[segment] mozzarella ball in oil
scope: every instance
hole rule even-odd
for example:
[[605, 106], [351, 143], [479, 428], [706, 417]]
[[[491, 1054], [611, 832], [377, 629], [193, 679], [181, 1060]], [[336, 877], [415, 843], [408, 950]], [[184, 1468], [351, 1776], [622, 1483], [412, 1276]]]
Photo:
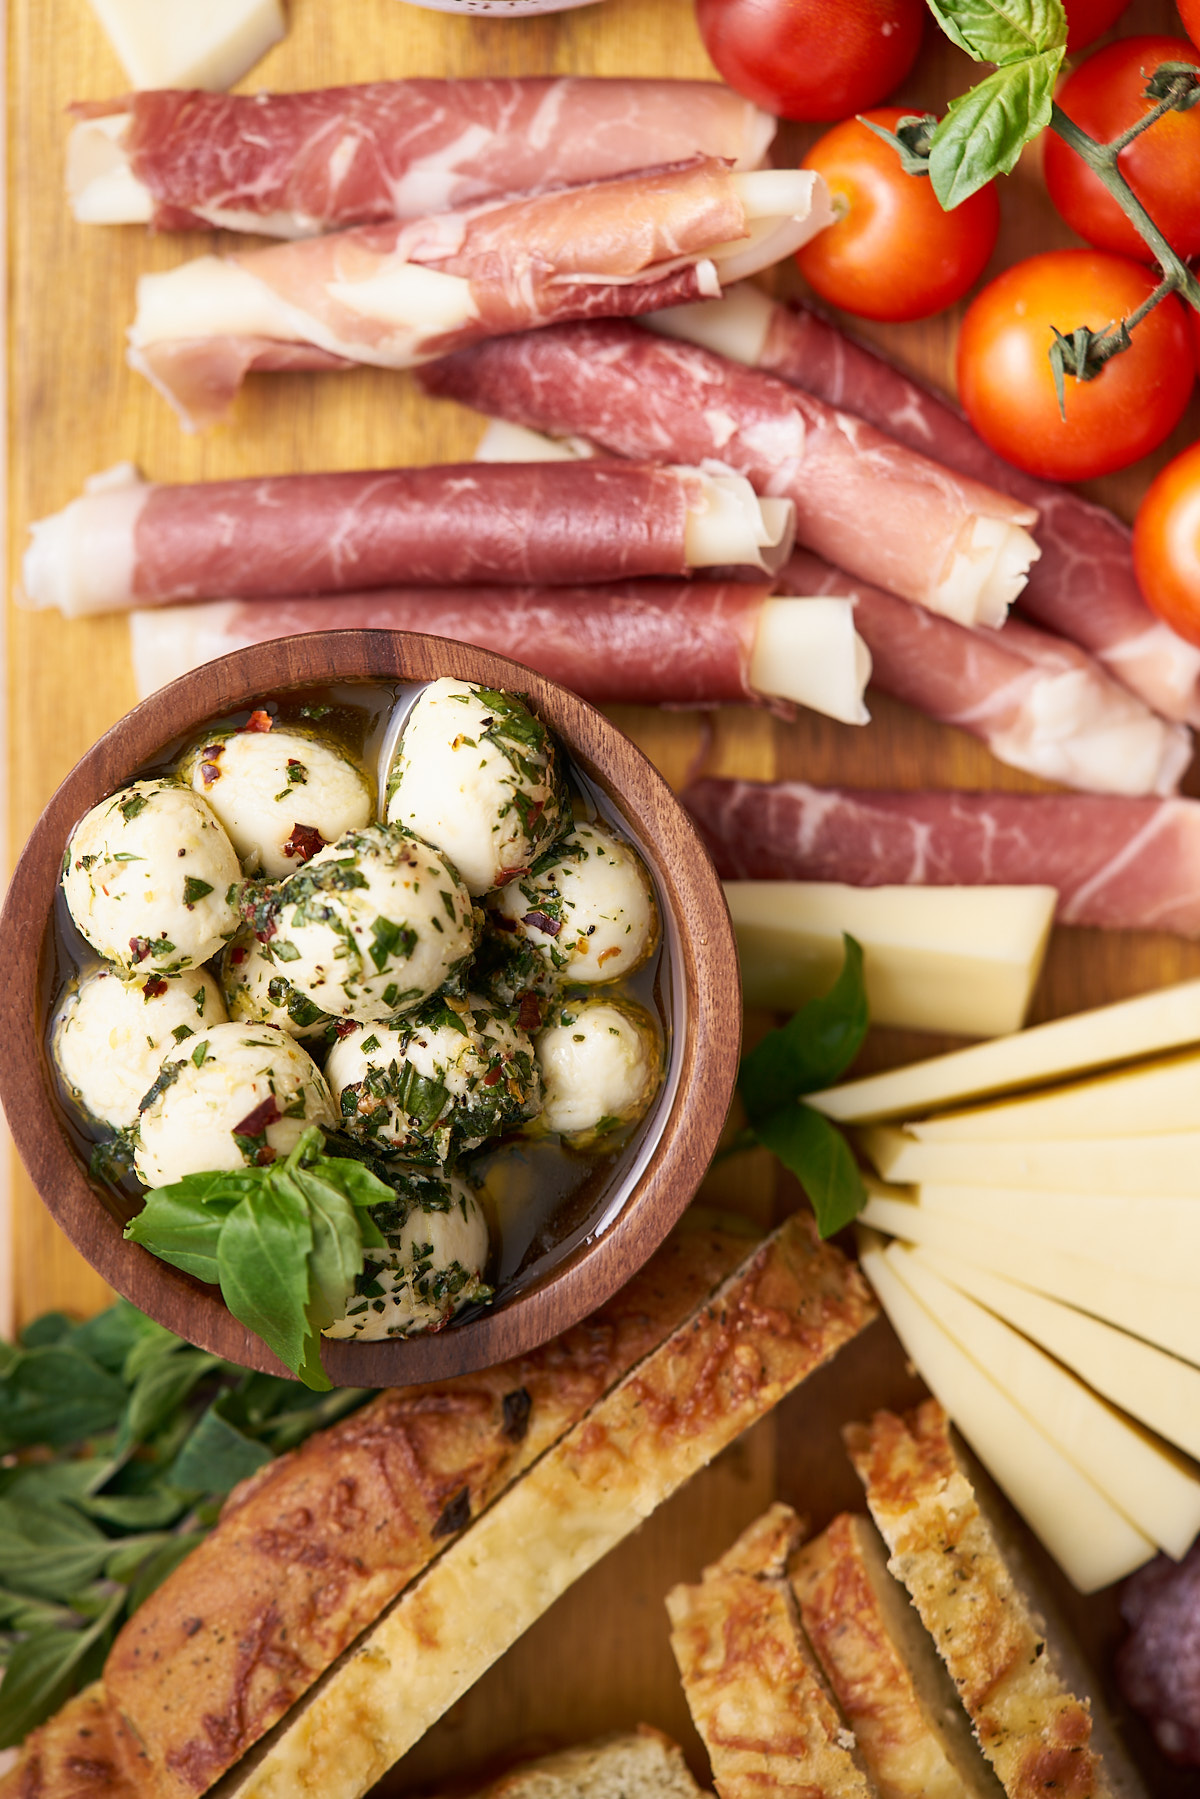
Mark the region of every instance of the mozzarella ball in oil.
[[226, 1021], [226, 1009], [215, 981], [205, 969], [192, 969], [175, 976], [145, 975], [126, 979], [116, 967], [98, 966], [86, 972], [61, 1000], [51, 1030], [51, 1052], [64, 1082], [78, 1106], [93, 1119], [118, 1131], [136, 1122], [139, 1102], [153, 1084], [165, 1056], [205, 1029]]
[[208, 802], [224, 827], [246, 871], [276, 879], [287, 875], [349, 830], [366, 826], [373, 817], [373, 794], [366, 776], [334, 745], [286, 728], [254, 729], [217, 733], [202, 740], [182, 759], [180, 776]]
[[542, 1124], [578, 1147], [590, 1147], [614, 1129], [634, 1123], [646, 1113], [660, 1086], [663, 1068], [663, 1044], [659, 1027], [650, 1013], [630, 1000], [593, 997], [564, 1003], [536, 1038], [536, 1053], [542, 1081]]
[[135, 1140], [135, 1169], [147, 1187], [173, 1184], [190, 1174], [229, 1170], [288, 1155], [308, 1125], [334, 1126], [334, 1111], [325, 1078], [300, 1043], [275, 1028], [228, 1022], [185, 1041], [179, 1054], [165, 1058], [151, 1103], [141, 1113]]
[[242, 876], [232, 844], [209, 805], [198, 795], [168, 779], [138, 780], [93, 808], [74, 830], [64, 859], [63, 886], [68, 908], [83, 937], [104, 957], [135, 973], [174, 973], [207, 961], [236, 931], [238, 920], [231, 891]]
[[439, 1329], [467, 1304], [492, 1297], [484, 1276], [490, 1252], [490, 1238], [486, 1219], [475, 1195], [460, 1179], [414, 1171], [396, 1184], [401, 1189], [395, 1204], [373, 1207], [370, 1215], [387, 1239], [387, 1249], [370, 1249], [345, 1316], [326, 1329], [327, 1337], [373, 1341]]
[[658, 916], [648, 872], [634, 849], [604, 825], [578, 824], [553, 852], [539, 860], [536, 872], [508, 883], [494, 899], [492, 917], [494, 927], [523, 937], [536, 949], [546, 966], [563, 982], [594, 984], [622, 979], [646, 960], [658, 942]]
[[556, 835], [567, 812], [561, 753], [551, 731], [515, 696], [445, 677], [426, 686], [409, 714], [389, 778], [388, 817], [439, 848], [458, 869], [471, 895], [478, 896], [505, 882], [515, 870], [527, 868]]

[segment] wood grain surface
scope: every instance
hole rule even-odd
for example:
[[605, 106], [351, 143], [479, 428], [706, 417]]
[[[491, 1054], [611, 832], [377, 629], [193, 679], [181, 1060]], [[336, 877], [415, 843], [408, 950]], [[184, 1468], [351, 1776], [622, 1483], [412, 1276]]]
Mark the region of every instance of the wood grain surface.
[[[92, 472], [128, 458], [153, 479], [178, 480], [469, 457], [481, 426], [460, 408], [419, 398], [409, 378], [374, 371], [250, 379], [228, 427], [185, 438], [166, 405], [123, 362], [138, 273], [173, 266], [214, 240], [76, 226], [61, 197], [66, 104], [120, 93], [127, 83], [84, 0], [9, 0], [10, 341], [9, 493], [11, 588], [16, 589], [28, 521], [63, 506]], [[692, 1579], [777, 1492], [819, 1524], [857, 1492], [836, 1436], [838, 1421], [918, 1392], [884, 1326], [875, 1327], [764, 1425], [757, 1428], [565, 1597], [396, 1770], [387, 1792], [439, 1785], [518, 1752], [646, 1719], [678, 1735], [703, 1771], [667, 1646], [662, 1596], [674, 1580]], [[446, 17], [393, 0], [289, 0], [291, 32], [243, 85], [290, 88], [395, 75], [558, 73], [704, 76], [712, 74], [695, 29], [690, 0], [609, 0], [558, 16], [509, 21]], [[884, 785], [1036, 788], [1036, 781], [996, 764], [975, 741], [877, 698], [865, 731], [809, 717], [787, 726], [745, 709], [675, 716], [618, 707], [610, 713], [675, 785], [695, 771]], [[12, 849], [15, 855], [59, 780], [135, 698], [124, 619], [73, 621], [9, 610], [8, 739]], [[1200, 972], [1200, 948], [1166, 937], [1057, 931], [1033, 1010], [1041, 1019]], [[105, 1301], [106, 1289], [65, 1242], [19, 1168], [14, 1169], [13, 1254], [18, 1319], [55, 1305], [86, 1313]], [[1032, 152], [1002, 189], [1003, 229], [992, 271], [1024, 255], [1073, 240], [1052, 214]], [[759, 1152], [727, 1164], [707, 1181], [703, 1197], [768, 1218], [795, 1198]], [[950, 388], [956, 312], [921, 325], [863, 329], [900, 362]], [[897, 98], [923, 111], [970, 85], [971, 67], [929, 24], [922, 61]], [[1089, 489], [1129, 518], [1155, 469], [1200, 431], [1195, 403], [1172, 440], [1149, 462]], [[1111, 1595], [1083, 1604], [1061, 1593], [1102, 1662], [1117, 1628]], [[864, 1067], [933, 1051], [945, 1041], [878, 1031], [865, 1052]], [[1170, 0], [1133, 0], [1117, 32], [1179, 30]], [[1160, 1768], [1142, 1737], [1136, 1741], [1156, 1795], [1197, 1790]], [[801, 152], [818, 128], [785, 127], [776, 146], [780, 161]], [[779, 291], [790, 291], [791, 270], [776, 275]]]

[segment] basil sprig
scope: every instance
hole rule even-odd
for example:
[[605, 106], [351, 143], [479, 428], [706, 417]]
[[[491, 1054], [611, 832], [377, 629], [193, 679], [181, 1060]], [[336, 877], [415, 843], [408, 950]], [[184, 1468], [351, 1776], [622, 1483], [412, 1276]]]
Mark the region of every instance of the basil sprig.
[[16, 1744], [75, 1692], [97, 1676], [114, 1637], [129, 1616], [207, 1533], [231, 1487], [370, 1397], [366, 1390], [344, 1388], [319, 1398], [291, 1380], [247, 1372], [193, 1348], [122, 1301], [82, 1325], [54, 1312], [29, 1324], [17, 1345], [0, 1344], [0, 1664], [0, 1748]]
[[318, 1391], [331, 1388], [320, 1359], [320, 1331], [344, 1315], [363, 1267], [364, 1249], [387, 1247], [366, 1209], [393, 1200], [393, 1191], [357, 1159], [323, 1155], [324, 1135], [314, 1126], [308, 1128], [286, 1160], [224, 1172], [199, 1173], [147, 1193], [144, 1209], [127, 1224], [124, 1236], [204, 1282], [218, 1284], [230, 1312], [263, 1340], [306, 1386]]
[[869, 1023], [860, 944], [846, 933], [842, 969], [831, 991], [800, 1008], [786, 1025], [769, 1033], [742, 1059], [738, 1087], [750, 1126], [734, 1143], [738, 1149], [756, 1143], [770, 1149], [801, 1182], [814, 1209], [820, 1235], [827, 1238], [850, 1222], [863, 1207], [867, 1196], [855, 1159], [844, 1137], [825, 1116], [803, 1102], [801, 1095], [822, 1089], [837, 1080], [858, 1053]]

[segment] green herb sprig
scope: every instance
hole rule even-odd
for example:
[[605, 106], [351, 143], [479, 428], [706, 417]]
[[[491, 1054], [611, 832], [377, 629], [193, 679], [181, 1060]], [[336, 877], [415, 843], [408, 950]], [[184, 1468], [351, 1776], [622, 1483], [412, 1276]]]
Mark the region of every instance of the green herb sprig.
[[869, 1022], [860, 944], [846, 933], [842, 969], [831, 991], [800, 1008], [786, 1025], [769, 1033], [742, 1059], [738, 1087], [749, 1124], [729, 1146], [734, 1150], [759, 1145], [770, 1149], [802, 1183], [814, 1210], [820, 1235], [826, 1238], [847, 1225], [864, 1206], [867, 1196], [855, 1159], [844, 1137], [824, 1115], [803, 1103], [802, 1096], [833, 1084], [852, 1062], [864, 1039]]
[[367, 1209], [393, 1199], [393, 1191], [357, 1159], [323, 1154], [324, 1133], [309, 1126], [287, 1159], [264, 1166], [195, 1174], [147, 1193], [144, 1209], [127, 1224], [124, 1236], [204, 1282], [219, 1285], [228, 1310], [260, 1338], [311, 1390], [328, 1391], [331, 1385], [320, 1361], [320, 1331], [344, 1315], [363, 1267], [364, 1249], [387, 1247]]
[[0, 1664], [0, 1747], [13, 1746], [98, 1673], [119, 1628], [215, 1523], [223, 1497], [241, 1480], [370, 1398], [369, 1390], [343, 1388], [319, 1397], [291, 1380], [248, 1372], [194, 1348], [121, 1301], [82, 1325], [53, 1312], [28, 1325], [17, 1345], [0, 1344]]

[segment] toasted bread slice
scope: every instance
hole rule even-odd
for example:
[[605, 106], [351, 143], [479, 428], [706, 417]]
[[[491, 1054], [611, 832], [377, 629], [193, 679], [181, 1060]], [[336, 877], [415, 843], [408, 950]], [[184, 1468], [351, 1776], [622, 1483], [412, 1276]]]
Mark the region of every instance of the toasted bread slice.
[[850, 1425], [844, 1433], [851, 1458], [866, 1488], [869, 1507], [891, 1553], [889, 1569], [905, 1585], [954, 1682], [982, 1748], [1010, 1799], [1114, 1799], [1115, 1793], [1092, 1741], [1091, 1705], [1068, 1688], [1040, 1619], [1015, 1581], [950, 1436], [949, 1422], [942, 1407], [932, 1399], [904, 1418], [880, 1411], [868, 1426]]
[[1001, 1799], [1002, 1789], [975, 1744], [965, 1713], [927, 1635], [901, 1587], [888, 1572], [884, 1544], [867, 1517], [841, 1513], [820, 1536], [798, 1548], [788, 1566], [803, 1625], [839, 1707], [856, 1736], [861, 1757], [881, 1799]]
[[695, 1473], [832, 1355], [876, 1314], [860, 1273], [834, 1246], [818, 1242], [811, 1217], [798, 1214], [781, 1227], [723, 1286], [459, 1536], [221, 1788], [227, 1799], [357, 1799], [574, 1582]]
[[873, 1790], [848, 1751], [851, 1739], [825, 1690], [803, 1636], [785, 1574], [787, 1559], [803, 1531], [792, 1508], [778, 1503], [744, 1533], [723, 1558], [705, 1570], [700, 1584], [676, 1586], [666, 1600], [672, 1626], [671, 1640], [692, 1716], [709, 1752], [716, 1787], [722, 1799], [868, 1799]]
[[634, 1732], [613, 1734], [515, 1767], [473, 1795], [471, 1799], [702, 1799], [702, 1792], [689, 1771], [681, 1749], [666, 1734], [642, 1724]]
[[145, 1764], [106, 1701], [102, 1685], [97, 1681], [70, 1699], [25, 1741], [19, 1763], [0, 1780], [0, 1792], [7, 1799], [139, 1799], [147, 1789], [141, 1782]]

